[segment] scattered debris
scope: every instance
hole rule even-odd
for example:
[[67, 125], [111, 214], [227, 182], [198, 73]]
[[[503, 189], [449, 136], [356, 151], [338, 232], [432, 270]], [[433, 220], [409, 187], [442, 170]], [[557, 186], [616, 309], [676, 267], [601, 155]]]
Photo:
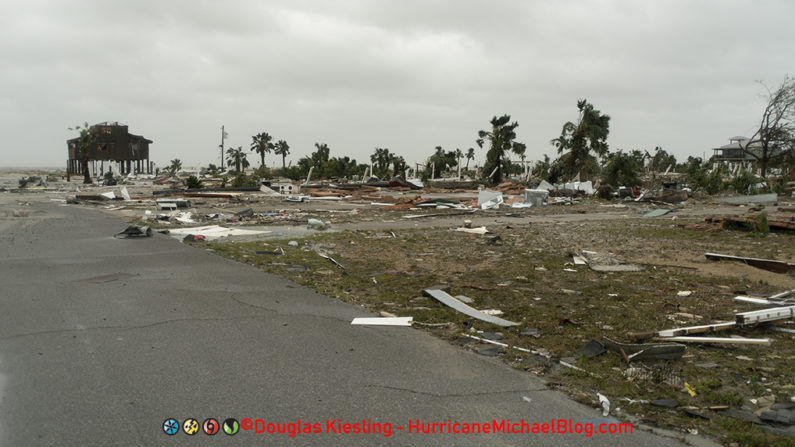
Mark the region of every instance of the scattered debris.
[[495, 357], [493, 356], [498, 356], [499, 354], [502, 350], [502, 348], [498, 347], [485, 347], [477, 350], [476, 352], [481, 355]]
[[686, 349], [685, 345], [674, 343], [633, 344], [620, 343], [606, 337], [603, 337], [605, 347], [618, 353], [623, 352], [628, 362], [634, 361], [657, 360], [673, 360], [681, 358], [684, 354]]
[[308, 228], [310, 229], [317, 230], [321, 230], [319, 231], [325, 230], [329, 228], [329, 224], [322, 221], [318, 219], [317, 219], [312, 218], [308, 219]]
[[427, 295], [456, 310], [464, 314], [477, 319], [501, 326], [515, 326], [519, 324], [517, 323], [502, 319], [498, 317], [492, 316], [477, 310], [458, 300], [444, 291], [439, 289], [424, 289], [423, 294]]
[[587, 358], [592, 358], [602, 354], [606, 352], [605, 345], [595, 340], [591, 340], [573, 354], [576, 357], [580, 357], [584, 356]]
[[677, 292], [677, 296], [682, 297], [687, 297], [691, 296], [693, 292], [688, 290], [684, 291], [679, 291]]
[[[744, 231], [753, 231], [759, 228], [759, 215], [752, 213], [731, 216], [721, 215], [705, 217], [702, 223], [690, 226], [690, 228], [698, 230], [715, 230], [730, 229]], [[777, 214], [765, 215], [767, 226], [770, 230], [790, 231], [795, 230], [795, 214], [789, 213]]]
[[610, 409], [610, 402], [607, 397], [597, 392], [597, 396], [602, 407], [602, 416], [604, 417], [608, 416]]
[[699, 412], [692, 408], [683, 408], [682, 411], [689, 416], [704, 419], [706, 420], [710, 420], [710, 417]]
[[121, 186], [120, 189], [120, 193], [124, 201], [129, 201], [131, 200], [131, 197], [126, 187], [127, 186]]
[[280, 247], [277, 247], [276, 249], [272, 251], [268, 250], [257, 250], [253, 253], [260, 255], [273, 255], [278, 256], [283, 255], [285, 254], [284, 250]]
[[684, 385], [684, 381], [681, 375], [681, 369], [672, 367], [664, 363], [665, 364], [653, 365], [638, 364], [631, 366], [624, 370], [624, 376], [630, 380], [645, 380], [660, 383], [665, 383], [676, 389], [681, 389]]
[[643, 267], [622, 261], [616, 258], [613, 254], [607, 253], [599, 253], [591, 251], [581, 250], [575, 251], [575, 255], [585, 261], [592, 270], [599, 272], [633, 272], [644, 271]]
[[540, 189], [540, 185], [538, 189], [526, 189], [524, 192], [524, 203], [535, 207], [546, 206], [548, 203], [549, 195], [549, 191], [545, 189]]
[[[322, 251], [320, 250], [315, 250], [318, 255], [328, 260], [334, 264], [339, 268], [344, 270], [344, 267], [338, 262], [330, 256]], [[374, 277], [372, 278], [373, 282], [377, 283]]]
[[502, 238], [498, 235], [488, 239], [487, 244], [487, 245], [494, 246], [499, 246], [503, 245], [503, 243]]
[[501, 340], [504, 338], [500, 333], [486, 332], [482, 332], [481, 335], [484, 338], [490, 340]]
[[199, 234], [195, 235], [191, 234], [187, 234], [183, 239], [182, 238], [183, 242], [202, 242], [206, 241], [206, 237], [203, 235]]
[[351, 323], [353, 325], [368, 325], [391, 326], [411, 326], [414, 317], [384, 317], [364, 318], [360, 317], [358, 318], [354, 318]]
[[37, 187], [46, 186], [46, 182], [39, 176], [29, 176], [23, 177], [19, 180], [19, 188], [26, 188], [32, 186]]
[[755, 311], [745, 312], [736, 314], [736, 324], [741, 325], [756, 324], [766, 322], [795, 318], [795, 305], [790, 306], [773, 308]]
[[491, 340], [468, 334], [461, 334], [465, 337], [471, 338], [483, 342], [492, 344], [506, 348], [514, 349], [523, 352], [541, 356], [551, 361], [555, 361], [562, 366], [580, 371], [597, 378], [598, 376], [585, 370], [560, 359], [555, 359], [549, 355], [538, 350], [533, 350], [516, 346], [512, 346], [498, 341]]
[[246, 209], [245, 209], [235, 213], [234, 216], [235, 218], [240, 219], [254, 216], [254, 212], [252, 208], [248, 208]]
[[647, 212], [641, 217], [646, 218], [650, 218], [659, 217], [670, 213], [674, 210], [670, 209], [665, 209], [661, 208], [659, 209], [655, 209]]
[[680, 405], [678, 401], [674, 399], [664, 398], [666, 399], [656, 399], [649, 402], [650, 405], [659, 407], [664, 408], [668, 408], [670, 409], [678, 407]]
[[777, 273], [787, 273], [795, 271], [795, 263], [790, 263], [782, 261], [745, 257], [740, 257], [722, 254], [712, 253], [706, 253], [705, 255], [708, 260], [729, 260], [738, 261], [762, 269]]
[[225, 237], [236, 236], [253, 236], [270, 233], [272, 231], [252, 230], [237, 228], [228, 228], [215, 225], [210, 226], [196, 227], [171, 229], [169, 234], [180, 239], [189, 234], [200, 234], [205, 236], [208, 241], [214, 240]]
[[[172, 198], [165, 198], [161, 199], [155, 199], [158, 209], [166, 209], [187, 208], [191, 208], [191, 203], [189, 200]], [[80, 198], [80, 196], [77, 197]]]
[[703, 343], [715, 343], [738, 344], [770, 344], [770, 339], [733, 338], [703, 337], [673, 336], [675, 337], [663, 337], [667, 340], [686, 342]]
[[489, 233], [489, 232], [485, 226], [480, 227], [476, 228], [472, 228], [460, 227], [455, 229], [454, 231], [474, 234], [478, 234], [483, 235]]
[[116, 234], [114, 237], [118, 238], [141, 237], [149, 237], [152, 235], [152, 231], [150, 227], [146, 226], [141, 226], [131, 225], [121, 232]]
[[503, 194], [502, 192], [483, 189], [479, 191], [477, 204], [480, 208], [484, 210], [491, 209], [497, 209], [500, 205], [504, 203]]

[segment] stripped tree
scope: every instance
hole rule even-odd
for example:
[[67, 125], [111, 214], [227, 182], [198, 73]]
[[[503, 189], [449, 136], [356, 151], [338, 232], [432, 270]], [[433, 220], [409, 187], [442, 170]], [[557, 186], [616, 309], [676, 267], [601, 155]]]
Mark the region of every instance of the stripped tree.
[[764, 84], [760, 82], [767, 91], [767, 102], [757, 129], [749, 139], [741, 142], [740, 146], [743, 152], [756, 160], [759, 166], [761, 177], [765, 178], [770, 162], [791, 154], [795, 149], [795, 79], [788, 75], [777, 89], [772, 90]]

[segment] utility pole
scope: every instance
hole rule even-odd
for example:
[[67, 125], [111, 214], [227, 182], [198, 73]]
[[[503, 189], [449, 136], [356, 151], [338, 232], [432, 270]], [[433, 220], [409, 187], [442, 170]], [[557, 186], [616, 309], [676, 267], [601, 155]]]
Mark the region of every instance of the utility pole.
[[225, 132], [224, 127], [222, 124], [221, 131], [221, 144], [219, 145], [220, 149], [220, 155], [221, 159], [220, 164], [222, 171], [224, 168], [224, 141], [227, 136], [228, 136], [227, 132]]

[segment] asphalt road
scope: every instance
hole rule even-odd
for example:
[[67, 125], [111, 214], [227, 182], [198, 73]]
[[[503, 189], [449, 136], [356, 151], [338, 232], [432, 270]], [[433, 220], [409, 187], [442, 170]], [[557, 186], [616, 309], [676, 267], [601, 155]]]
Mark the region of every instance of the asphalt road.
[[[559, 419], [579, 423], [604, 423], [601, 413], [546, 388], [542, 380], [410, 328], [350, 326], [351, 318], [370, 315], [362, 309], [316, 293], [302, 286], [161, 235], [143, 239], [113, 239], [125, 224], [116, 218], [81, 207], [34, 202], [27, 218], [0, 218], [0, 446], [223, 445], [559, 445], [650, 446], [679, 445], [676, 441], [636, 429], [632, 435], [574, 434], [409, 434], [410, 423], [490, 423], [496, 421], [544, 423]], [[235, 436], [178, 433], [168, 437], [162, 427], [166, 418], [184, 419], [254, 419], [283, 424], [300, 421], [323, 433], [272, 434], [241, 430]], [[381, 424], [384, 433], [327, 433], [329, 419], [333, 429], [351, 423]]]

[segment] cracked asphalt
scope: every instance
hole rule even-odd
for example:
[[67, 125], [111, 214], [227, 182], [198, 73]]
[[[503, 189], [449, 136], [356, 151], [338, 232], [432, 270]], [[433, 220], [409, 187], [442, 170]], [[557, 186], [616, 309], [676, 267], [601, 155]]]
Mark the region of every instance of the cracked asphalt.
[[[509, 368], [495, 359], [479, 356], [412, 328], [351, 327], [351, 318], [370, 315], [362, 309], [322, 295], [284, 279], [159, 235], [143, 239], [116, 239], [111, 236], [126, 227], [120, 219], [89, 209], [40, 201], [31, 203], [29, 218], [0, 218], [0, 446], [79, 445], [83, 446], [268, 444], [287, 445], [559, 445], [650, 446], [679, 445], [678, 441], [636, 428], [633, 435], [533, 434], [408, 434], [409, 421], [485, 423], [503, 419], [543, 424], [559, 418], [578, 423], [604, 421], [600, 411], [575, 403], [559, 392], [549, 390], [540, 378]], [[234, 436], [178, 433], [169, 437], [161, 430], [165, 418], [258, 419], [276, 423], [323, 423], [328, 419], [351, 423], [365, 421], [406, 427], [386, 437], [382, 434], [260, 434], [242, 430]]]

